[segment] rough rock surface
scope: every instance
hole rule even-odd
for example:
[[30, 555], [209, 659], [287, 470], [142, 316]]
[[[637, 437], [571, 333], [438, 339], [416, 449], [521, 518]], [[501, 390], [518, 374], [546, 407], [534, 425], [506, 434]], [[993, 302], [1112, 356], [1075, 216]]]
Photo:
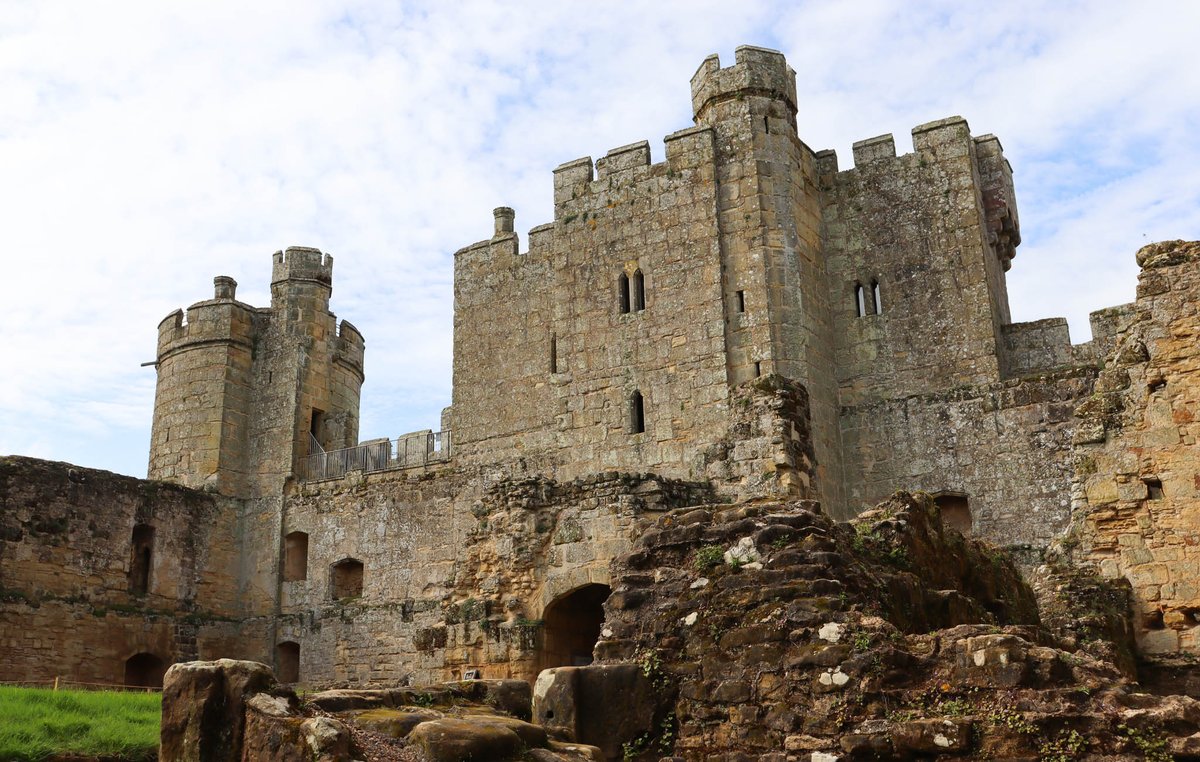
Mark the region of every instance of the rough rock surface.
[[[1142, 693], [1112, 663], [1038, 623], [1033, 594], [1004, 555], [942, 527], [934, 502], [925, 495], [898, 494], [851, 525], [836, 525], [809, 503], [764, 503], [669, 513], [630, 553], [616, 561], [604, 633], [595, 653], [602, 663], [634, 662], [657, 688], [659, 701], [652, 729], [625, 745], [625, 758], [703, 760], [777, 760], [926, 759], [945, 754], [974, 759], [1200, 759], [1200, 702], [1181, 696], [1161, 697]], [[749, 537], [761, 560], [740, 564], [726, 562], [725, 552], [744, 543]]]
[[210, 762], [240, 759], [240, 748], [245, 722], [247, 700], [258, 694], [266, 693], [275, 687], [275, 679], [269, 667], [256, 662], [223, 659], [213, 662], [188, 662], [173, 665], [166, 673], [164, 680], [160, 759], [166, 762], [190, 762], [195, 759]]
[[166, 677], [160, 759], [164, 762], [267, 762], [271, 760], [313, 760], [317, 762], [456, 762], [460, 760], [539, 760], [543, 762], [599, 761], [602, 757], [598, 749], [584, 745], [551, 741], [543, 727], [529, 723], [531, 693], [527, 682], [509, 680], [456, 682], [427, 687], [386, 690], [339, 690], [309, 695], [301, 703], [290, 690], [277, 688], [270, 669], [259, 663], [225, 660], [174, 665]]

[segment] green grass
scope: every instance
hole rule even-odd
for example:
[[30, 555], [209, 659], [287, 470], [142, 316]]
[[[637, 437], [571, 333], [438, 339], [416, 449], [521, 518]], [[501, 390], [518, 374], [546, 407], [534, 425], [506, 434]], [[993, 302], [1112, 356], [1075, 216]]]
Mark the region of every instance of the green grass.
[[71, 752], [80, 754], [120, 756], [129, 760], [153, 759], [156, 754], [160, 731], [161, 697], [158, 693], [131, 693], [125, 692], [52, 690], [0, 686], [0, 760], [40, 761], [55, 753]]

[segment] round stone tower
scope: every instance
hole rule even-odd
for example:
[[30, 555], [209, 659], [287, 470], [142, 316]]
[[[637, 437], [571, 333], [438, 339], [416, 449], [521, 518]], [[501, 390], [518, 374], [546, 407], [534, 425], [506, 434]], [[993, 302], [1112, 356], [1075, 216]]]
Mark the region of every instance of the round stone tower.
[[348, 321], [339, 322], [329, 309], [333, 258], [314, 248], [292, 247], [273, 255], [271, 308], [260, 310], [236, 300], [236, 281], [223, 275], [215, 279], [215, 298], [192, 305], [185, 314], [177, 309], [159, 325], [158, 378], [148, 477], [240, 496], [275, 495], [311, 450], [349, 447], [357, 444], [359, 399], [363, 375], [364, 338]]

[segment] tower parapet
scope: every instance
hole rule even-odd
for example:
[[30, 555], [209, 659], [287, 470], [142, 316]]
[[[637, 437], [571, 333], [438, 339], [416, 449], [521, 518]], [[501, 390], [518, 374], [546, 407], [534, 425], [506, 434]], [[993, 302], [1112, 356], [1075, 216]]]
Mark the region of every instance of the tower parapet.
[[302, 281], [316, 283], [332, 288], [332, 279], [333, 259], [332, 255], [322, 253], [319, 249], [307, 247], [288, 247], [287, 249], [275, 252], [273, 256], [272, 279], [272, 287], [284, 281]]
[[696, 122], [701, 123], [706, 110], [715, 103], [748, 94], [765, 96], [783, 101], [789, 108], [793, 123], [797, 107], [795, 71], [788, 65], [782, 52], [754, 46], [740, 46], [735, 51], [735, 65], [721, 69], [719, 57], [714, 54], [706, 58], [692, 78], [691, 87], [693, 109]]
[[365, 350], [365, 341], [360, 331], [351, 323], [347, 320], [342, 320], [339, 325], [337, 346], [334, 355], [335, 360], [357, 371], [361, 384], [363, 373], [363, 362]]

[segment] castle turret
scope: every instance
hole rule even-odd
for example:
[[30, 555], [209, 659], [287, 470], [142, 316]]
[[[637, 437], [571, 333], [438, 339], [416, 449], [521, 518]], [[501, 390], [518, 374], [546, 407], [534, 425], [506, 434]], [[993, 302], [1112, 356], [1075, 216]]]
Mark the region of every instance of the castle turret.
[[270, 309], [257, 309], [235, 300], [237, 282], [225, 275], [214, 279], [214, 299], [189, 306], [185, 322], [182, 311], [173, 312], [159, 325], [158, 380], [148, 476], [237, 495], [275, 494], [311, 448], [336, 449], [357, 444], [359, 396], [363, 377], [364, 340], [361, 333], [346, 321], [339, 326], [328, 305], [332, 289], [332, 257], [312, 248], [292, 247], [273, 256]]
[[255, 319], [254, 308], [235, 300], [236, 281], [226, 276], [214, 278], [214, 298], [191, 305], [185, 313], [178, 309], [159, 323], [156, 367], [158, 375], [148, 477], [231, 493], [240, 492], [244, 487], [248, 416], [250, 412]]
[[836, 384], [834, 379], [826, 273], [821, 247], [821, 207], [813, 153], [798, 139], [796, 123], [797, 103], [795, 74], [780, 52], [751, 46], [737, 47], [734, 66], [721, 68], [718, 56], [709, 56], [690, 81], [696, 124], [711, 127], [716, 133], [717, 212], [722, 263], [728, 381], [734, 385], [774, 372], [805, 384], [812, 399], [813, 432], [821, 494], [830, 505], [837, 505], [840, 479]]

